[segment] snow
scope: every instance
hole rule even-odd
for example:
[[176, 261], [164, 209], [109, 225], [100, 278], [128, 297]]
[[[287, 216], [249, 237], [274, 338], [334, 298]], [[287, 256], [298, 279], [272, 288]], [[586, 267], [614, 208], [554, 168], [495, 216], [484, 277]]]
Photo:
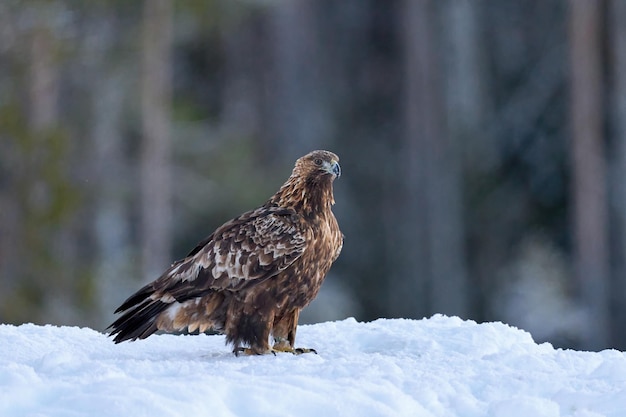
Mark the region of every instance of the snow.
[[142, 341], [116, 345], [104, 334], [88, 328], [23, 325], [0, 325], [0, 416], [342, 416], [390, 416], [589, 417], [626, 415], [626, 354], [618, 351], [586, 352], [554, 349], [550, 344], [536, 344], [528, 333], [501, 323], [478, 323], [438, 315], [424, 320], [384, 319], [363, 323], [351, 319], [298, 327], [297, 346], [315, 348], [319, 354], [250, 356], [233, 356], [221, 336], [190, 336], [156, 335]]

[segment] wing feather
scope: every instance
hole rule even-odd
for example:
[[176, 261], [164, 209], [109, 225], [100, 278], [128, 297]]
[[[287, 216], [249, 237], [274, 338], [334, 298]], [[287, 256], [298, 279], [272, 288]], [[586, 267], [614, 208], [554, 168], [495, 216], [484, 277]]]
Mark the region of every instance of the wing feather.
[[300, 215], [289, 209], [270, 207], [262, 207], [232, 220], [221, 227], [204, 241], [202, 247], [196, 247], [188, 257], [175, 263], [157, 280], [152, 284], [154, 293], [149, 298], [172, 301], [171, 297], [179, 302], [202, 295], [209, 291], [237, 290], [254, 282], [259, 282], [275, 275], [285, 269], [301, 256], [304, 251], [312, 233]]

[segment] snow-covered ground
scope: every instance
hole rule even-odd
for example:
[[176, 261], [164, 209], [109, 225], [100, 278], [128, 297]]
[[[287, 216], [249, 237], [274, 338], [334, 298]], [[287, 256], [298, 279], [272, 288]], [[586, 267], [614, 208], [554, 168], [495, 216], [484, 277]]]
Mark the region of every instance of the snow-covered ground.
[[421, 320], [384, 319], [362, 324], [352, 319], [299, 327], [297, 346], [316, 348], [319, 354], [234, 357], [221, 336], [189, 336], [157, 335], [141, 341], [116, 345], [105, 335], [87, 328], [23, 325], [0, 325], [0, 416], [299, 416], [458, 416], [531, 417], [574, 416], [579, 417], [626, 416], [626, 354], [617, 351], [587, 352], [556, 350], [549, 344], [536, 344], [529, 334], [500, 323], [481, 324], [442, 316]]

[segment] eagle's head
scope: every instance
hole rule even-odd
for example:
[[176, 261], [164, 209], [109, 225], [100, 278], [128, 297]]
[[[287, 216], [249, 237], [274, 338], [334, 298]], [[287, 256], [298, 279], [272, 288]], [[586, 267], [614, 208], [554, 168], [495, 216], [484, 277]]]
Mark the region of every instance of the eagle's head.
[[296, 161], [293, 173], [295, 175], [302, 178], [306, 178], [315, 182], [324, 179], [328, 179], [332, 181], [336, 178], [340, 177], [341, 173], [341, 168], [339, 164], [339, 157], [335, 154], [331, 152], [323, 150], [315, 150], [300, 158]]
[[332, 182], [341, 175], [341, 170], [338, 156], [331, 152], [323, 150], [315, 150], [298, 159], [291, 175], [276, 194], [269, 200], [267, 204], [283, 207], [290, 207], [309, 214], [329, 210], [334, 201]]

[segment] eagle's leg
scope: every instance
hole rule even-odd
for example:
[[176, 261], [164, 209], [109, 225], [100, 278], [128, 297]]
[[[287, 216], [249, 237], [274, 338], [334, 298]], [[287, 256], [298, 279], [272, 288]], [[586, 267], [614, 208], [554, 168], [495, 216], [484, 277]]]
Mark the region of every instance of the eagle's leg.
[[297, 327], [299, 316], [299, 309], [295, 309], [291, 312], [286, 314], [278, 319], [274, 324], [272, 331], [274, 342], [273, 351], [288, 352], [295, 354], [310, 353], [310, 352], [317, 353], [314, 349], [302, 348], [294, 348]]
[[[247, 311], [244, 309], [243, 314], [239, 315], [239, 319], [230, 329], [227, 322], [226, 328], [227, 340], [234, 344], [233, 354], [238, 355], [242, 353], [246, 355], [254, 355], [275, 354], [269, 344], [269, 340], [274, 314], [271, 312]], [[242, 347], [242, 345], [246, 345], [249, 347]]]

